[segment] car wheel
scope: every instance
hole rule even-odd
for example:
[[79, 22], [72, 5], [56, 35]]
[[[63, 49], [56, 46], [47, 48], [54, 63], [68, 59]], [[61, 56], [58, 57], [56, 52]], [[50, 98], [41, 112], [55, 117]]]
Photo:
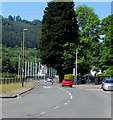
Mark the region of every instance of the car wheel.
[[64, 86], [63, 84], [62, 87]]
[[72, 87], [72, 86], [73, 85], [69, 86]]
[[106, 91], [103, 87], [102, 89], [105, 91]]

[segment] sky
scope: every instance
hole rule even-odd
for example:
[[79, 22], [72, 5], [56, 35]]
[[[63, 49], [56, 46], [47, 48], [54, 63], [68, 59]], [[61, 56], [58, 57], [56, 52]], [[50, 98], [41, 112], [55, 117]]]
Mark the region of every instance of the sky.
[[[2, 16], [7, 18], [9, 15], [14, 16], [18, 16], [18, 15], [23, 19], [27, 20], [32, 21], [35, 19], [42, 20], [44, 14], [43, 10], [44, 12], [45, 7], [47, 7], [47, 2], [13, 2], [6, 0], [7, 1], [3, 1], [1, 4], [2, 8], [1, 6], [2, 12], [0, 13]], [[95, 13], [99, 16], [100, 19], [102, 19], [106, 17], [111, 14], [111, 2], [103, 2], [99, 1], [101, 2], [75, 2], [75, 9], [80, 5], [86, 4], [89, 8], [90, 7], [94, 8]]]

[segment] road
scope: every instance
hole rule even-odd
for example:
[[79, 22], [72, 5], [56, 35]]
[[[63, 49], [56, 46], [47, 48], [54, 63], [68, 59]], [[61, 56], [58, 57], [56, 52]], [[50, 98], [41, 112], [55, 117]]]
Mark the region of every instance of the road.
[[37, 85], [36, 84], [36, 88], [24, 95], [14, 99], [3, 99], [2, 102], [2, 108], [3, 118], [111, 118], [111, 96], [110, 92], [105, 92], [100, 89], [85, 89], [81, 87], [72, 87], [74, 88], [66, 87], [61, 87], [61, 85], [57, 83], [56, 83], [53, 85], [50, 84], [52, 83], [47, 83], [45, 84], [43, 80], [41, 82], [40, 80], [40, 85], [37, 84], [37, 81], [35, 81]]

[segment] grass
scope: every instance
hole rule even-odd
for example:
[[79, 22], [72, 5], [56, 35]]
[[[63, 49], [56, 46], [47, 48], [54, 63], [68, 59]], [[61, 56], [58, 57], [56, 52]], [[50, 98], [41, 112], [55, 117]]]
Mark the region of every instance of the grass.
[[[14, 90], [21, 88], [22, 88], [22, 83], [15, 83], [13, 84], [4, 84], [0, 85], [0, 93], [4, 93]], [[26, 83], [23, 84], [26, 85]]]

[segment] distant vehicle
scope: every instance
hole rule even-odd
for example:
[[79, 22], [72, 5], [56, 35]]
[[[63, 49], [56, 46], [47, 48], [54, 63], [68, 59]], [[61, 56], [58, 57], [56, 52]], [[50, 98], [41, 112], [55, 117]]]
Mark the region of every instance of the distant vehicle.
[[62, 88], [64, 86], [68, 86], [72, 87], [73, 83], [72, 80], [68, 79], [64, 79], [62, 82]]
[[105, 91], [106, 90], [113, 90], [113, 78], [111, 77], [107, 77], [109, 78], [105, 78], [103, 79], [101, 88]]
[[103, 81], [107, 79], [113, 79], [113, 77], [107, 77], [103, 79]]
[[52, 82], [53, 80], [52, 76], [51, 78], [50, 76], [48, 79], [47, 77], [47, 82]]

